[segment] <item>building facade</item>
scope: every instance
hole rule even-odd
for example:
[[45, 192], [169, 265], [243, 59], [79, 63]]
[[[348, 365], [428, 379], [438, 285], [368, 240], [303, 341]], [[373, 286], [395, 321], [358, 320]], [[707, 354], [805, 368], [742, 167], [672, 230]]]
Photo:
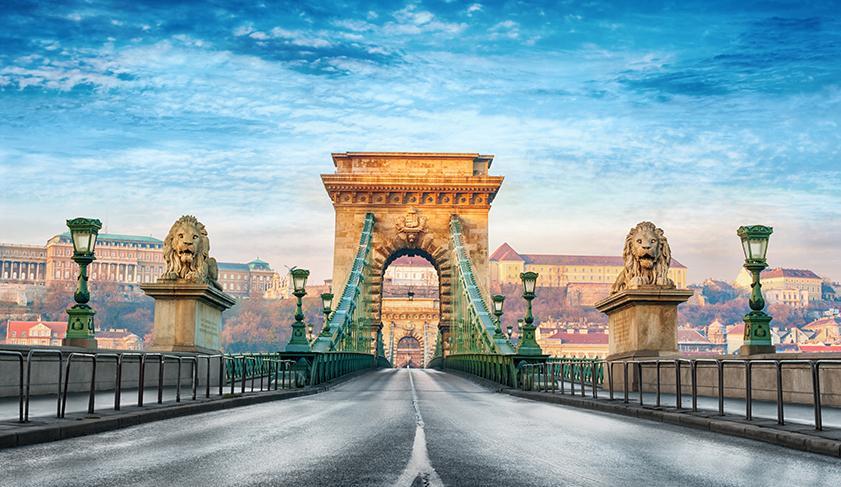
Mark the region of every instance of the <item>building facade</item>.
[[143, 344], [142, 339], [137, 335], [127, 330], [128, 329], [110, 329], [101, 331], [96, 334], [95, 338], [99, 349], [114, 350], [143, 350]]
[[225, 292], [236, 297], [260, 297], [272, 294], [274, 277], [277, 273], [272, 269], [268, 263], [258, 258], [244, 264], [219, 262], [219, 282]]
[[[102, 233], [98, 235], [95, 253], [97, 259], [88, 266], [90, 282], [109, 282], [118, 284], [126, 291], [137, 291], [140, 284], [154, 282], [163, 274], [165, 267], [163, 252], [163, 241], [152, 237]], [[0, 284], [48, 285], [57, 283], [72, 286], [76, 281], [78, 274], [78, 265], [72, 260], [73, 246], [69, 232], [51, 237], [44, 246], [8, 244], [0, 244]], [[225, 291], [237, 298], [268, 295], [273, 283], [279, 287], [285, 282], [267, 263], [259, 258], [245, 264], [233, 263], [219, 263], [219, 281]], [[279, 295], [283, 294], [279, 288], [273, 291]]]
[[8, 321], [5, 342], [7, 344], [37, 346], [61, 346], [62, 341], [66, 334], [67, 322], [63, 321]]
[[[89, 279], [94, 282], [110, 282], [120, 284], [128, 291], [143, 283], [153, 282], [164, 272], [163, 242], [152, 237], [110, 234], [100, 234], [97, 238], [95, 253], [97, 259], [88, 266]], [[78, 267], [72, 259], [73, 247], [69, 232], [52, 237], [48, 240], [45, 248], [46, 258], [46, 283], [74, 283], [77, 277]]]
[[[489, 258], [491, 281], [502, 284], [520, 284], [520, 272], [531, 271], [539, 273], [538, 287], [549, 287], [567, 288], [567, 297], [569, 304], [591, 306], [608, 295], [611, 287], [624, 267], [622, 256], [594, 256], [539, 254], [520, 254], [505, 242]], [[685, 289], [687, 268], [672, 258], [669, 272], [669, 276], [678, 288]]]
[[43, 284], [46, 278], [46, 254], [44, 246], [32, 245], [8, 244], [0, 244], [0, 282], [20, 284]]
[[[807, 307], [811, 301], [818, 301], [823, 298], [822, 287], [822, 278], [810, 270], [781, 268], [777, 267], [764, 270], [760, 276], [763, 294], [769, 304], [779, 303], [797, 307]], [[735, 287], [748, 290], [752, 282], [752, 275], [745, 269], [741, 269], [734, 283]]]

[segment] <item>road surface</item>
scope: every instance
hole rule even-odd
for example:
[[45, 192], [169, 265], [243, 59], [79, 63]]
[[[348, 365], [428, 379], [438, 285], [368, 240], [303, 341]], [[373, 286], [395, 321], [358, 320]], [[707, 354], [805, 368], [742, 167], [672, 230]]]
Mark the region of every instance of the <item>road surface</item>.
[[0, 485], [101, 486], [124, 485], [164, 486], [375, 485], [516, 485], [525, 486], [740, 485], [841, 486], [841, 460], [675, 426], [519, 399], [487, 390], [463, 378], [434, 370], [379, 370], [353, 379], [317, 395], [168, 420], [82, 438], [0, 451]]

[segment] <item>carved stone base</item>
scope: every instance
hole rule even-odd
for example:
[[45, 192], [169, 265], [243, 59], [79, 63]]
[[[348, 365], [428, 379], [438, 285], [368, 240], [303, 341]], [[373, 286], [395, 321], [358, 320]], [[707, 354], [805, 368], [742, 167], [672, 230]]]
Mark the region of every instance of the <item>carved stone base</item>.
[[610, 296], [595, 304], [596, 309], [608, 315], [609, 323], [609, 351], [608, 360], [623, 358], [661, 356], [677, 352], [677, 306], [690, 298], [694, 293], [689, 290], [651, 288], [626, 290]]
[[157, 352], [187, 352], [216, 353], [221, 350], [220, 336], [222, 325], [222, 312], [235, 304], [235, 298], [209, 285], [177, 282], [160, 282], [152, 284], [145, 284], [140, 287], [145, 293], [155, 299], [153, 342], [145, 349]]

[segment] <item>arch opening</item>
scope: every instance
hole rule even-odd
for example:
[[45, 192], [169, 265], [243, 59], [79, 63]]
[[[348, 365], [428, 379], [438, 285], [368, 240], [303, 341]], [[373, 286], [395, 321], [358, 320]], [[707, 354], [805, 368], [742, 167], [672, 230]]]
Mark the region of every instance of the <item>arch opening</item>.
[[393, 252], [383, 264], [381, 292], [379, 294], [384, 350], [386, 355], [395, 367], [406, 367], [421, 368], [426, 366], [434, 353], [435, 345], [441, 313], [440, 286], [440, 271], [436, 268], [432, 256], [420, 249], [400, 249]]

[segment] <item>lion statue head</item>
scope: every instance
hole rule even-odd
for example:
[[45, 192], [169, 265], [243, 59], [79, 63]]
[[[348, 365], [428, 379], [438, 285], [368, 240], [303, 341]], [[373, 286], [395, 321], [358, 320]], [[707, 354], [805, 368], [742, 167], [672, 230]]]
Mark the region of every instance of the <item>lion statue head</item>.
[[611, 290], [611, 295], [626, 289], [636, 289], [649, 287], [664, 288], [670, 289], [675, 287], [674, 283], [668, 276], [669, 267], [671, 260], [671, 251], [667, 240], [662, 229], [658, 228], [651, 222], [641, 222], [630, 230], [626, 238], [623, 252], [624, 268], [620, 273]]
[[205, 226], [192, 215], [185, 215], [178, 219], [172, 226], [164, 242], [164, 257], [166, 264], [166, 270], [160, 280], [169, 281], [183, 280], [194, 283], [210, 284], [218, 289], [222, 289], [217, 281], [218, 277], [218, 267], [215, 259], [209, 257], [210, 244]]

